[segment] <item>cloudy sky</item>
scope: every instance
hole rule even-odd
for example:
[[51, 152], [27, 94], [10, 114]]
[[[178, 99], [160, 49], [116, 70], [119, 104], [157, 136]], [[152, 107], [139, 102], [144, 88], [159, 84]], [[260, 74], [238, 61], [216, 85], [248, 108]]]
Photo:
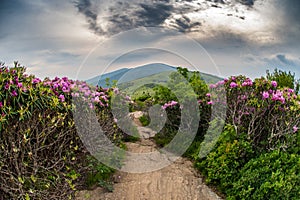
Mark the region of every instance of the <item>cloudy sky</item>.
[[266, 69], [272, 70], [276, 68], [293, 72], [300, 78], [300, 1], [294, 0], [156, 0], [119, 0], [115, 1], [99, 0], [1, 0], [0, 7], [0, 60], [11, 66], [15, 60], [28, 67], [28, 72], [42, 77], [68, 76], [72, 78], [87, 79], [102, 73], [125, 67], [132, 67], [153, 62], [161, 62], [176, 66], [183, 66], [226, 77], [230, 75], [244, 74], [254, 78], [265, 74]]

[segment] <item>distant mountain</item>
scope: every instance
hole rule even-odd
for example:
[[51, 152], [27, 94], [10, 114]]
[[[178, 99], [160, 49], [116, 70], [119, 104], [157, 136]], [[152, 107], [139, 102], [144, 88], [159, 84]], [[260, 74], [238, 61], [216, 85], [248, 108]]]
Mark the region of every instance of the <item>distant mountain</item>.
[[[101, 75], [97, 76], [86, 81], [88, 83], [92, 85], [106, 87], [106, 79], [109, 78], [110, 84], [111, 84], [113, 80], [117, 80], [117, 84], [125, 86], [126, 84], [127, 83], [131, 85], [135, 82], [148, 82], [149, 80], [150, 79], [159, 80], [166, 76], [167, 74], [171, 72], [176, 71], [176, 67], [175, 67], [161, 63], [152, 63], [154, 64], [149, 64], [141, 66], [134, 68], [124, 68], [111, 72]], [[208, 83], [215, 83], [222, 79], [221, 78], [213, 75], [202, 73], [200, 73], [202, 78]]]
[[167, 71], [176, 71], [176, 67], [172, 67], [172, 66], [161, 63], [151, 63], [153, 64], [149, 64], [134, 68], [124, 68], [95, 77], [88, 80], [86, 82], [92, 85], [96, 85], [104, 87], [106, 87], [106, 80], [108, 77], [111, 84], [113, 80], [117, 80], [119, 84], [139, 79], [156, 74]]
[[97, 76], [86, 81], [88, 83], [95, 86], [98, 85], [104, 87], [106, 87], [106, 80], [108, 77], [111, 84], [112, 82], [112, 80], [119, 80], [124, 74], [130, 70], [131, 69], [125, 68], [123, 68], [112, 72]]

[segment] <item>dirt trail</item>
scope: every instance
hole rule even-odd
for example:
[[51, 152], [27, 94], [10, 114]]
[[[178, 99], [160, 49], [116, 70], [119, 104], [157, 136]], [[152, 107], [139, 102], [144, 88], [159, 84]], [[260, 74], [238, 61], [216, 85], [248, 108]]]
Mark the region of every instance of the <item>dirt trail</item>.
[[[79, 200], [87, 199], [92, 200], [201, 200], [217, 200], [222, 198], [218, 196], [209, 188], [204, 184], [199, 174], [193, 167], [192, 162], [185, 158], [178, 158], [176, 161], [164, 168], [156, 171], [145, 173], [137, 173], [117, 172], [115, 176], [117, 183], [114, 184], [114, 191], [111, 193], [105, 192], [100, 188], [90, 191], [81, 191], [78, 195], [76, 199]], [[147, 138], [153, 136], [153, 132], [147, 128], [138, 126], [139, 131], [142, 139], [140, 141], [133, 143], [127, 142], [128, 151], [138, 153], [146, 153], [155, 151], [157, 149], [155, 143]], [[129, 167], [135, 167], [125, 162], [124, 168]]]

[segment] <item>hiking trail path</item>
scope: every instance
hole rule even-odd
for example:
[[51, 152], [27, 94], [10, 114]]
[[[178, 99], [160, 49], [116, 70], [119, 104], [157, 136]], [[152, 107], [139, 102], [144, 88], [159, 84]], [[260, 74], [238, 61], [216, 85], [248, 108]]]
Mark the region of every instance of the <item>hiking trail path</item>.
[[[114, 175], [115, 182], [113, 186], [113, 192], [108, 192], [99, 187], [92, 190], [81, 191], [76, 195], [76, 200], [85, 200], [83, 199], [92, 200], [221, 200], [221, 198], [211, 189], [204, 183], [203, 179], [197, 170], [193, 168], [193, 163], [186, 158], [181, 157], [171, 164], [159, 170], [145, 173], [129, 173], [124, 170], [117, 171]], [[126, 142], [127, 150], [128, 151], [136, 153], [146, 153], [154, 151], [158, 149], [157, 145], [151, 139], [156, 133], [149, 128], [141, 126], [141, 125], [138, 119], [142, 112], [134, 112], [132, 118], [142, 139], [136, 142]], [[127, 163], [125, 159], [124, 166], [121, 168], [136, 167], [131, 163]]]

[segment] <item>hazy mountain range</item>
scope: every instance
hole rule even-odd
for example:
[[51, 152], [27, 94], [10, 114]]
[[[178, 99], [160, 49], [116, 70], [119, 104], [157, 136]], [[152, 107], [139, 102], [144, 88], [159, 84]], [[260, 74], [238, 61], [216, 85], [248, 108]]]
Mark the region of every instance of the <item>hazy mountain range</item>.
[[[144, 82], [149, 82], [149, 80], [153, 79], [153, 82], [158, 82], [166, 76], [170, 73], [176, 71], [177, 67], [172, 66], [161, 63], [151, 63], [153, 64], [149, 64], [133, 68], [124, 68], [111, 72], [96, 76], [96, 77], [86, 80], [86, 82], [92, 85], [97, 85], [103, 87], [107, 87], [106, 80], [107, 79], [109, 79], [109, 83], [112, 84], [113, 80], [116, 80], [118, 85], [131, 82], [141, 82], [146, 81]], [[221, 78], [216, 76], [200, 72], [202, 78], [208, 83], [216, 83], [217, 81], [221, 80]], [[161, 80], [163, 82], [166, 80]]]

